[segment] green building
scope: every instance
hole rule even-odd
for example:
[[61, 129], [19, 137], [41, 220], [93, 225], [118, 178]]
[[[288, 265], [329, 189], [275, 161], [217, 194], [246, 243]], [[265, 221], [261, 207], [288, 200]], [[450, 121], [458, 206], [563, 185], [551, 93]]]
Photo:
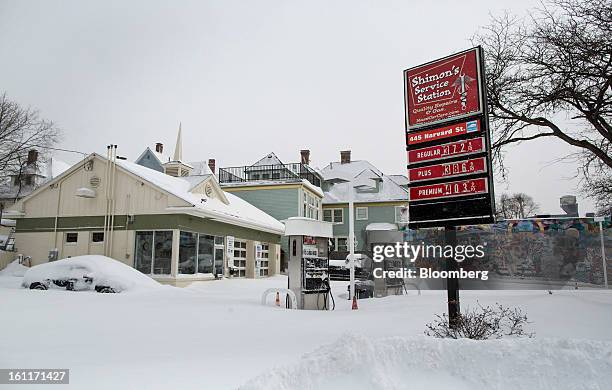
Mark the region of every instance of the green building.
[[321, 174], [324, 180], [322, 186], [324, 192], [323, 205], [323, 220], [334, 223], [334, 250], [331, 256], [338, 259], [344, 259], [349, 250], [348, 245], [349, 228], [348, 217], [349, 191], [353, 191], [355, 227], [355, 251], [366, 251], [369, 245], [368, 232], [386, 230], [399, 230], [407, 223], [408, 192], [404, 184], [407, 180], [404, 176], [398, 175], [389, 176], [384, 174], [369, 162], [364, 160], [352, 161], [350, 155], [350, 151], [342, 151], [340, 162], [332, 162], [321, 170]]
[[[317, 171], [309, 166], [309, 150], [301, 150], [300, 163], [283, 163], [274, 153], [270, 153], [254, 163], [246, 166], [218, 168], [218, 179], [222, 189], [244, 200], [278, 220], [282, 221], [292, 217], [304, 217], [322, 221], [323, 216], [322, 201], [324, 194], [320, 187], [323, 179]], [[286, 265], [287, 238], [282, 238], [281, 243], [281, 269], [285, 269]]]

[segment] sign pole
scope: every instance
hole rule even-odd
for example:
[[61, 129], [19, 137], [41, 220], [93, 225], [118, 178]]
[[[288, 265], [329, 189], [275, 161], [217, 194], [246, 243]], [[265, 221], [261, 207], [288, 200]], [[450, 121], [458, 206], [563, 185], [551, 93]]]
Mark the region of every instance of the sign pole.
[[346, 185], [348, 185], [349, 197], [348, 212], [349, 216], [349, 236], [348, 240], [349, 248], [349, 255], [350, 277], [350, 290], [349, 299], [352, 300], [355, 296], [355, 263], [354, 222], [354, 206], [353, 185], [351, 181]]
[[[459, 284], [458, 278], [454, 277], [447, 277], [447, 295], [449, 319], [449, 327], [452, 329], [456, 329], [458, 325], [460, 313]], [[445, 243], [454, 247], [457, 245], [457, 234], [455, 226], [445, 226]], [[459, 267], [454, 258], [446, 259], [446, 267], [447, 271], [457, 271]]]
[[607, 263], [605, 249], [604, 235], [603, 228], [603, 219], [602, 217], [599, 221], [600, 238], [601, 242], [601, 250], [603, 267], [604, 281], [604, 285], [607, 290], [608, 288], [607, 266]]

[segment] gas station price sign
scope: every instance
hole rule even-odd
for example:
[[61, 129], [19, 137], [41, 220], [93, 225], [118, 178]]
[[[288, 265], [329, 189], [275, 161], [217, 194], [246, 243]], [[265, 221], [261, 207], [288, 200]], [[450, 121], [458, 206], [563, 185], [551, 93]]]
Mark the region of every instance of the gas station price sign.
[[410, 182], [414, 182], [438, 179], [443, 178], [452, 178], [461, 176], [481, 173], [485, 173], [487, 169], [486, 157], [481, 157], [479, 158], [466, 160], [450, 163], [430, 165], [418, 168], [411, 168], [408, 175]]
[[432, 227], [447, 227], [470, 224], [489, 223], [494, 222], [494, 200], [488, 116], [486, 109], [486, 90], [482, 49], [477, 47], [417, 66], [404, 71], [405, 109], [407, 165], [409, 184], [409, 228]]
[[411, 200], [433, 199], [437, 199], [453, 197], [476, 194], [482, 194], [487, 192], [487, 181], [485, 178], [474, 179], [452, 182], [448, 182], [437, 184], [410, 187], [410, 196]]
[[445, 144], [436, 145], [424, 148], [408, 150], [408, 163], [409, 165], [421, 162], [433, 161], [437, 161], [454, 157], [481, 153], [485, 151], [485, 143], [484, 138], [480, 137], [480, 138], [469, 139]]

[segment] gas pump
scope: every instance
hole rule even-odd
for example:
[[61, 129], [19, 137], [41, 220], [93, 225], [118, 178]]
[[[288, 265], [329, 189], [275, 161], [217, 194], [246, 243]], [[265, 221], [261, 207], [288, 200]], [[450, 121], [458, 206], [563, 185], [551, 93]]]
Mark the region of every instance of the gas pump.
[[333, 236], [332, 223], [299, 217], [293, 217], [285, 220], [285, 235], [289, 237], [288, 286], [296, 295], [298, 308], [309, 310], [328, 310], [333, 308], [334, 304], [329, 282], [329, 241]]

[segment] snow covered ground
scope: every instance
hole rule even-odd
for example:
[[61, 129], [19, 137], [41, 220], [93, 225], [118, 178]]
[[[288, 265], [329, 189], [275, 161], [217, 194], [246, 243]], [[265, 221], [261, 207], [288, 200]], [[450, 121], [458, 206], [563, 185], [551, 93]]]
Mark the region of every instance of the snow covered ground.
[[336, 310], [327, 312], [287, 310], [260, 304], [261, 292], [270, 287], [285, 287], [288, 280], [282, 276], [261, 280], [235, 279], [197, 283], [186, 289], [170, 288], [101, 295], [95, 292], [39, 291], [20, 289], [21, 277], [0, 276], [0, 368], [70, 368], [70, 388], [81, 389], [351, 389], [608, 389], [612, 380], [612, 291], [574, 290], [556, 291], [551, 295], [544, 291], [462, 291], [462, 306], [495, 303], [521, 307], [533, 322], [529, 330], [536, 332], [536, 339], [480, 341], [460, 340], [439, 340], [423, 336], [424, 325], [446, 309], [444, 292], [426, 291], [421, 295], [411, 290], [409, 295], [359, 301], [359, 311], [351, 311], [346, 296], [346, 282], [334, 282]]

